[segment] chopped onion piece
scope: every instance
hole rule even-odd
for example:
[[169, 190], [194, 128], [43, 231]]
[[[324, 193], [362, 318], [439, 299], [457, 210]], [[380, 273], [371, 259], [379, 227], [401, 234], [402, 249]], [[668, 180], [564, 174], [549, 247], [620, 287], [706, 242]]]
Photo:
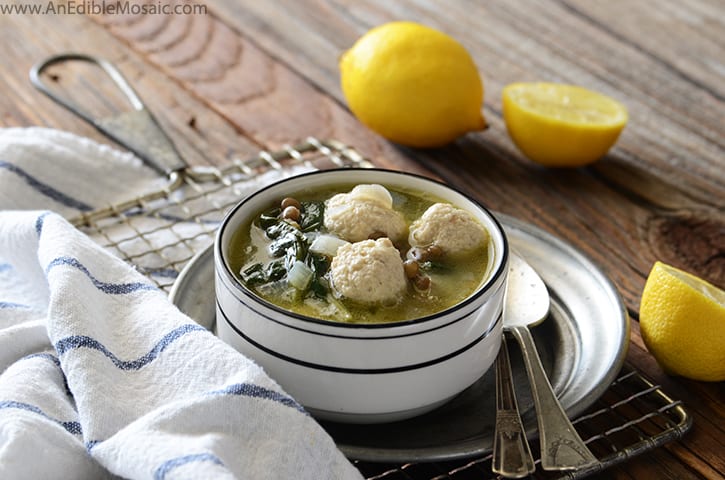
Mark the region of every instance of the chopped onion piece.
[[326, 299], [329, 304], [335, 312], [333, 317], [337, 319], [341, 319], [344, 321], [350, 321], [352, 318], [352, 316], [345, 306], [337, 299], [331, 294], [326, 295]]
[[314, 273], [308, 266], [297, 259], [294, 263], [291, 269], [289, 270], [287, 280], [290, 285], [299, 290], [306, 290], [312, 280]]
[[389, 191], [381, 185], [377, 184], [361, 184], [354, 187], [350, 193], [351, 197], [373, 201], [388, 209], [392, 208], [393, 200]]
[[336, 255], [338, 248], [350, 242], [348, 242], [334, 235], [322, 234], [314, 239], [309, 248], [310, 251], [332, 257]]

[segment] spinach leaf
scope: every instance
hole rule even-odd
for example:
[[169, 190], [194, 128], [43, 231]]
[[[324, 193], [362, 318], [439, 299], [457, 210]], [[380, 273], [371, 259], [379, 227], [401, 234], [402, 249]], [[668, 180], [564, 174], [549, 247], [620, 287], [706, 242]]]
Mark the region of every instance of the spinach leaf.
[[312, 281], [309, 288], [312, 293], [321, 298], [325, 299], [330, 289], [329, 287], [329, 283], [324, 276], [328, 271], [331, 262], [327, 256], [316, 254], [312, 252], [308, 252], [306, 263], [312, 270], [314, 274]]
[[240, 272], [241, 278], [246, 285], [251, 287], [254, 286], [262, 285], [282, 279], [286, 275], [287, 271], [285, 267], [285, 263], [283, 259], [279, 259], [271, 262], [266, 265], [259, 263], [254, 264]]
[[324, 202], [302, 202], [302, 214], [299, 221], [300, 229], [304, 232], [318, 230], [322, 227], [324, 220]]
[[302, 202], [302, 211], [297, 223], [299, 228], [281, 217], [281, 208], [270, 209], [259, 216], [257, 221], [269, 240], [268, 251], [275, 259], [265, 265], [260, 263], [252, 265], [240, 272], [243, 282], [251, 287], [267, 284], [284, 279], [296, 261], [302, 261], [313, 271], [314, 275], [307, 290], [299, 293], [301, 299], [309, 293], [323, 299], [327, 298], [330, 288], [329, 283], [325, 277], [330, 265], [330, 261], [326, 256], [317, 254], [309, 251], [310, 240], [305, 236], [305, 232], [315, 231], [322, 228], [324, 220], [324, 202]]
[[271, 225], [265, 229], [265, 233], [268, 238], [272, 240], [276, 239], [281, 236], [288, 233], [293, 233], [298, 230], [293, 226], [283, 220], [277, 219], [277, 222]]
[[432, 261], [426, 261], [419, 264], [421, 269], [427, 271], [445, 271], [450, 270], [450, 266], [440, 262]]
[[267, 276], [268, 282], [265, 283], [273, 282], [279, 280], [283, 279], [287, 274], [287, 269], [285, 263], [283, 259], [279, 259], [271, 262], [266, 266], [265, 272]]
[[259, 224], [262, 229], [266, 230], [270, 227], [280, 222], [279, 217], [281, 209], [277, 207], [270, 210], [261, 214], [259, 218]]
[[298, 244], [300, 241], [297, 235], [293, 232], [288, 232], [283, 235], [278, 237], [272, 242], [269, 245], [268, 249], [271, 255], [275, 257], [279, 257], [285, 255], [288, 249], [293, 248], [297, 248]]
[[268, 279], [266, 274], [264, 270], [264, 266], [260, 263], [256, 263], [240, 272], [241, 277], [244, 282], [249, 286], [257, 285], [267, 283]]

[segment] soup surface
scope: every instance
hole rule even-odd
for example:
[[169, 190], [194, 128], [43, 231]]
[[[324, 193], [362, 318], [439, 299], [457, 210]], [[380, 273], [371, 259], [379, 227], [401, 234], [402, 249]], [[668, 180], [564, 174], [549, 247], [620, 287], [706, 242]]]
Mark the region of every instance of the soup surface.
[[[336, 194], [350, 192], [354, 185], [344, 184], [313, 191], [292, 192], [289, 198], [281, 198], [267, 209], [258, 213], [251, 222], [238, 229], [233, 235], [228, 257], [231, 267], [243, 284], [263, 299], [284, 309], [317, 319], [354, 323], [383, 323], [410, 320], [430, 315], [446, 309], [462, 301], [477, 289], [489, 273], [492, 243], [486, 231], [483, 245], [461, 255], [441, 252], [434, 246], [410, 246], [409, 228], [434, 204], [445, 203], [425, 192], [386, 188], [392, 201], [392, 209], [404, 220], [405, 234], [392, 242], [400, 259], [404, 263], [405, 283], [400, 293], [391, 300], [370, 302], [347, 298], [336, 289], [331, 267], [338, 247], [351, 244], [325, 228], [325, 204]], [[369, 238], [378, 238], [386, 235], [376, 231]], [[484, 232], [484, 227], [473, 220]]]

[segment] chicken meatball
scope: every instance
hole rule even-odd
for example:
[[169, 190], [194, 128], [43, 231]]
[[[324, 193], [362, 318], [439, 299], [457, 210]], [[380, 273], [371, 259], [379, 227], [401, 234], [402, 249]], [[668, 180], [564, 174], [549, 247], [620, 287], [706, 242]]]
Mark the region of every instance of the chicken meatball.
[[400, 253], [388, 238], [382, 238], [375, 240], [366, 240], [341, 246], [332, 261], [330, 269], [332, 284], [335, 291], [341, 296], [360, 303], [371, 304], [390, 304], [395, 302], [407, 288], [407, 282]]
[[334, 195], [325, 203], [324, 226], [332, 233], [350, 242], [356, 242], [374, 237], [387, 237], [396, 243], [404, 239], [407, 232], [407, 226], [402, 214], [392, 209], [392, 198], [387, 190], [380, 185], [357, 185], [351, 192]]
[[414, 247], [422, 247], [434, 245], [440, 248], [444, 254], [454, 256], [464, 255], [482, 246], [487, 242], [488, 234], [484, 227], [468, 212], [448, 204], [436, 203], [428, 208], [419, 219], [410, 226], [409, 244]]

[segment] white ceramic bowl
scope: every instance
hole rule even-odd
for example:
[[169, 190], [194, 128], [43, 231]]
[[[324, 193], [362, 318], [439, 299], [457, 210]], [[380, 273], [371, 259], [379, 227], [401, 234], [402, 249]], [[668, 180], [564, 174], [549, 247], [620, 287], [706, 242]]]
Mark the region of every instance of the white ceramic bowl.
[[[487, 209], [463, 194], [439, 182], [407, 173], [375, 169], [343, 169], [313, 172], [282, 180], [251, 195], [232, 208], [223, 221], [216, 238], [214, 250], [218, 337], [259, 363], [283, 388], [318, 418], [353, 423], [372, 423], [399, 420], [426, 412], [444, 403], [474, 383], [493, 363], [501, 343], [503, 298], [508, 270], [508, 246], [503, 228]], [[233, 233], [259, 212], [300, 191], [345, 183], [377, 183], [385, 186], [411, 188], [426, 192], [470, 212], [486, 227], [492, 238], [493, 252], [486, 278], [475, 292], [462, 302], [439, 313], [412, 320], [380, 324], [353, 324], [320, 320], [287, 311], [260, 298], [242, 284], [231, 271], [227, 258]]]

